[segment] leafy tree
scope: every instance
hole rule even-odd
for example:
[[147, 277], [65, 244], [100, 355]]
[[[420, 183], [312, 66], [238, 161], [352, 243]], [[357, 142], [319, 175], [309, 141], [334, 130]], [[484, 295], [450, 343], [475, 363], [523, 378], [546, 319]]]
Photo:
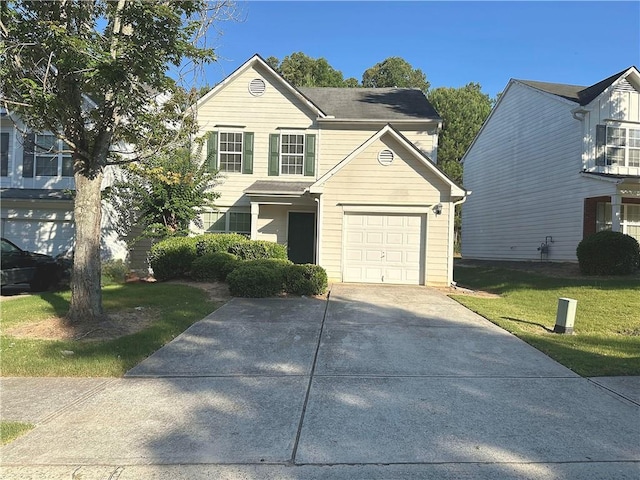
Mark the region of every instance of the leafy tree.
[[344, 82], [344, 86], [350, 88], [356, 88], [361, 86], [356, 78], [352, 77], [348, 77]]
[[[462, 185], [463, 173], [463, 167], [460, 161], [489, 114], [493, 104], [489, 96], [482, 93], [480, 84], [470, 83], [460, 89], [443, 87], [432, 90], [428, 95], [429, 100], [443, 118], [443, 129], [439, 137], [438, 152], [438, 165], [448, 176], [458, 183]], [[456, 246], [460, 245], [461, 217], [461, 210], [465, 205], [456, 208], [454, 224]]]
[[212, 3], [205, 0], [158, 2], [126, 0], [69, 0], [41, 1], [16, 0], [0, 3], [2, 46], [0, 50], [0, 88], [6, 108], [20, 115], [31, 129], [54, 132], [63, 141], [73, 160], [76, 192], [74, 206], [76, 243], [72, 282], [72, 295], [67, 321], [71, 323], [97, 321], [103, 317], [100, 275], [101, 186], [105, 167], [154, 157], [159, 150], [181, 142], [193, 131], [193, 119], [183, 114], [183, 107], [191, 101], [166, 73], [170, 66], [183, 72], [188, 66], [214, 60], [213, 51], [204, 45], [202, 36], [211, 22], [233, 18], [233, 5], [223, 1]]
[[214, 200], [220, 195], [212, 190], [216, 183], [216, 174], [209, 172], [207, 162], [202, 162], [198, 155], [193, 155], [190, 148], [185, 147], [174, 151], [162, 153], [146, 162], [129, 164], [123, 171], [122, 178], [114, 182], [108, 190], [106, 197], [121, 214], [118, 231], [122, 236], [127, 236], [134, 225], [139, 225], [144, 228], [142, 236], [160, 238], [178, 235], [187, 235], [189, 228], [189, 224], [193, 222], [200, 226], [199, 214], [205, 206], [212, 207]]
[[265, 61], [282, 75], [288, 82], [297, 87], [343, 87], [345, 84], [342, 73], [330, 66], [327, 60], [323, 58], [314, 59], [301, 52], [296, 52], [284, 58], [280, 64], [276, 57], [270, 57]]
[[459, 162], [468, 148], [491, 111], [492, 102], [489, 96], [481, 92], [481, 86], [476, 83], [470, 83], [460, 88], [451, 88], [445, 87], [437, 88], [429, 92], [428, 99], [443, 118], [443, 130], [439, 137], [438, 152], [438, 162], [445, 172], [458, 182], [462, 183], [462, 167]]
[[419, 69], [415, 69], [405, 60], [399, 57], [390, 57], [383, 61], [366, 70], [363, 75], [362, 80], [362, 86], [370, 88], [392, 87], [405, 88], [417, 88], [425, 92], [429, 89], [430, 85], [426, 78], [426, 75]]

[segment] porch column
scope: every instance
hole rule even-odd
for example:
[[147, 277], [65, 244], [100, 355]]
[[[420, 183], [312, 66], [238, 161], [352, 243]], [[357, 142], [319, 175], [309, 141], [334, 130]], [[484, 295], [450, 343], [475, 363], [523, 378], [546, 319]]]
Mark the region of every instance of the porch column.
[[251, 233], [250, 237], [252, 241], [257, 239], [258, 231], [259, 202], [251, 202]]
[[615, 194], [611, 196], [611, 206], [612, 210], [611, 214], [612, 222], [612, 231], [617, 232], [621, 231], [621, 194]]

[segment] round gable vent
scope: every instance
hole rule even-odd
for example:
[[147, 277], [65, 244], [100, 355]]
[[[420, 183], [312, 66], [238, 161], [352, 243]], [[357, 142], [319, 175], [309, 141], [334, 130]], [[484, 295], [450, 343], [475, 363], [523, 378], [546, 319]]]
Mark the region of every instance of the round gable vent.
[[378, 161], [381, 165], [385, 166], [389, 165], [393, 162], [394, 158], [394, 154], [391, 150], [387, 149], [384, 149], [379, 152], [378, 157]]
[[249, 84], [249, 92], [254, 96], [260, 96], [264, 94], [266, 87], [265, 81], [260, 78], [257, 78], [252, 80]]

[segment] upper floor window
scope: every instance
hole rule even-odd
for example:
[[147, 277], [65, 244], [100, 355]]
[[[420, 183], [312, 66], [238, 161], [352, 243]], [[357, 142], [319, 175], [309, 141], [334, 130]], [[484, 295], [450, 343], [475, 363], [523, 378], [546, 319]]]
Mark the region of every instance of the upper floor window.
[[253, 142], [254, 134], [250, 132], [214, 131], [208, 133], [207, 144], [207, 150], [208, 162], [211, 171], [217, 171], [231, 173], [238, 173], [251, 174], [253, 171]]
[[304, 148], [305, 144], [304, 139], [304, 135], [292, 134], [282, 134], [281, 140], [280, 173], [284, 175], [303, 175], [304, 157]]
[[4, 177], [8, 176], [9, 154], [9, 133], [0, 133], [0, 176]]
[[35, 163], [35, 176], [69, 177], [73, 176], [73, 161], [70, 153], [64, 151], [64, 147], [63, 142], [51, 134], [36, 134], [34, 139], [35, 143], [34, 149]]
[[268, 172], [269, 176], [286, 175], [314, 176], [315, 172], [315, 135], [311, 134], [290, 133], [270, 134], [269, 151], [269, 165]]
[[596, 142], [598, 149], [598, 154], [596, 164], [602, 166], [606, 165], [609, 166], [614, 165], [624, 167], [640, 167], [640, 128], [628, 128], [617, 126], [612, 126], [598, 125], [597, 129]]

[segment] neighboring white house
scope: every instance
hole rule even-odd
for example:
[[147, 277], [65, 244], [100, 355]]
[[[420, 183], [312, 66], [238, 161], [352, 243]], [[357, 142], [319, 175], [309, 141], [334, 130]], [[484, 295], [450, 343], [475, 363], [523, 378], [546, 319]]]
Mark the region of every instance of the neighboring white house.
[[[19, 118], [0, 108], [0, 234], [25, 250], [54, 255], [60, 254], [74, 245], [74, 228], [72, 192], [75, 188], [71, 155], [65, 154], [60, 140], [50, 133], [35, 133], [26, 128]], [[103, 208], [102, 255], [104, 259], [127, 258], [127, 246], [110, 226], [116, 221], [114, 212], [108, 208]]]
[[216, 189], [222, 194], [216, 203], [220, 210], [204, 214], [205, 230], [211, 232], [242, 232], [254, 239], [270, 240], [287, 245], [290, 259], [299, 263], [317, 263], [326, 269], [331, 281], [447, 285], [452, 281], [454, 204], [465, 200], [467, 192], [449, 179], [435, 166], [438, 136], [443, 122], [421, 91], [413, 89], [315, 88], [295, 88], [274, 71], [260, 56], [255, 55], [198, 101], [196, 106], [201, 135], [205, 136], [211, 168], [221, 171], [222, 182]]
[[462, 257], [473, 259], [576, 261], [576, 247], [584, 237], [606, 228], [627, 233], [640, 241], [640, 75], [637, 67], [631, 67], [592, 86], [580, 86], [511, 79], [509, 83], [464, 157], [464, 185], [473, 192], [462, 209]]

